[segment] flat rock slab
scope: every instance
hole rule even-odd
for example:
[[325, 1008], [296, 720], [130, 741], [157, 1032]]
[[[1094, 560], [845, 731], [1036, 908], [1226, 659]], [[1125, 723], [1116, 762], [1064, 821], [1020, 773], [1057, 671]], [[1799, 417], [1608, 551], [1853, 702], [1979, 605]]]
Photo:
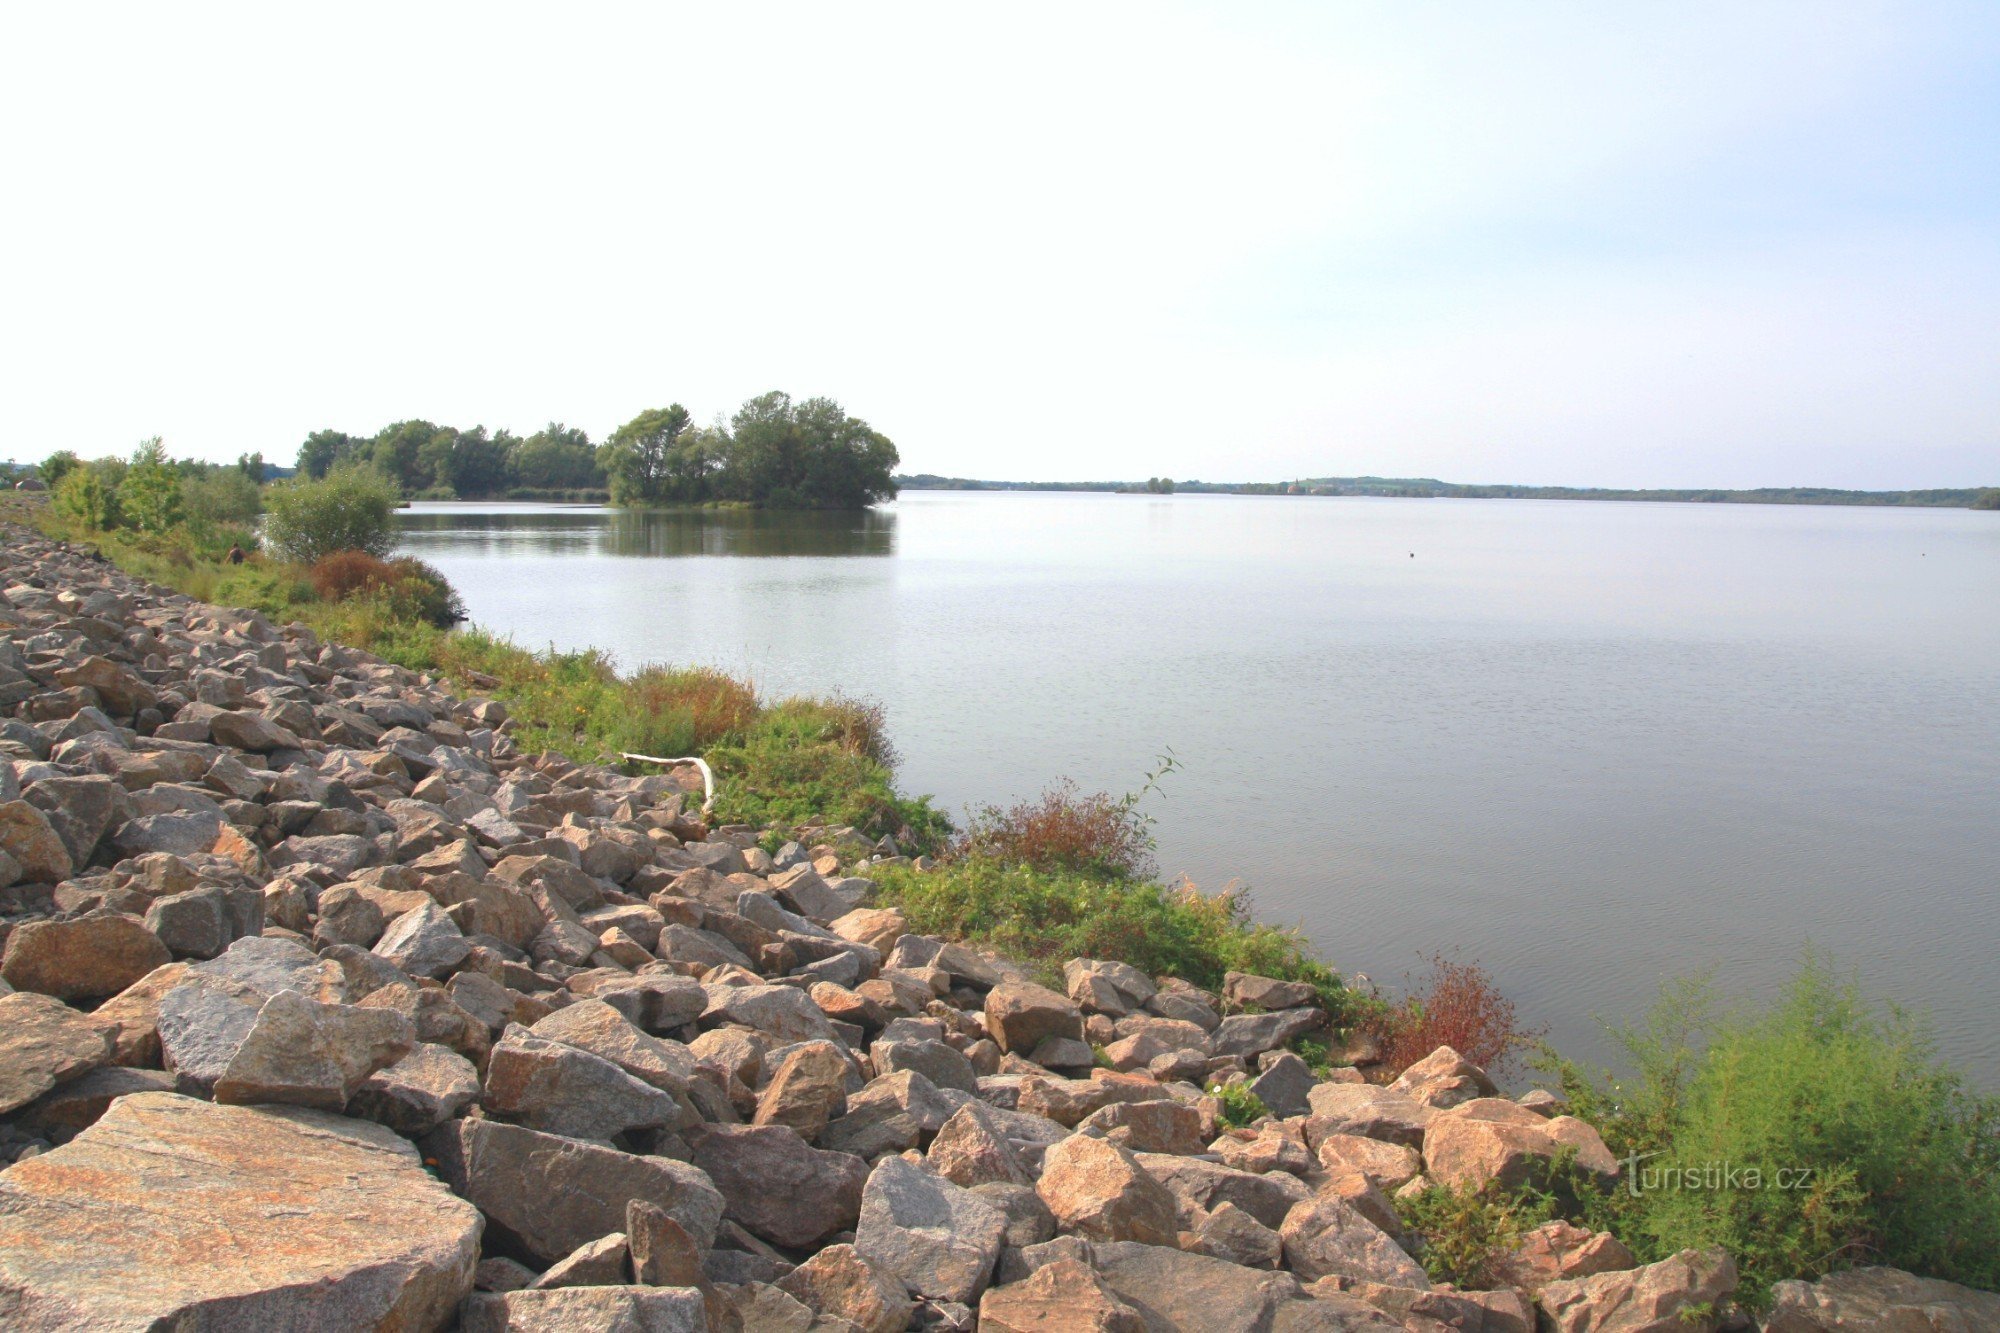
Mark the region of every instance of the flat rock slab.
[[0, 994], [0, 1115], [9, 1114], [63, 1083], [88, 1073], [109, 1058], [111, 1042], [109, 1033], [80, 1013], [47, 996], [30, 993]]
[[470, 1289], [483, 1225], [478, 1212], [426, 1173], [412, 1147], [382, 1127], [299, 1108], [219, 1106], [167, 1092], [126, 1095], [69, 1144], [0, 1172], [0, 1326], [14, 1331], [281, 1328], [291, 1333], [383, 1327], [425, 1331], [444, 1326]]

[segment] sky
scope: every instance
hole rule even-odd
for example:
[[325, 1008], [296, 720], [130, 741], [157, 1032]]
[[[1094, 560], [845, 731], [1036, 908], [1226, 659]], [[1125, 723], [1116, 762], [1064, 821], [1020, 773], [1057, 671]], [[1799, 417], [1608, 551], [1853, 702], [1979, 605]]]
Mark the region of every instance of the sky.
[[906, 470], [991, 478], [1260, 480], [1362, 474], [1541, 484], [1904, 488], [2000, 482], [2000, 5], [1729, 2], [1725, 4], [457, 5], [9, 6], [0, 12], [0, 454], [121, 453], [155, 433], [178, 455], [287, 461], [316, 428], [368, 433], [403, 417], [527, 432], [555, 419], [602, 435], [643, 409], [679, 400], [704, 421], [769, 388], [833, 397], [896, 441]]

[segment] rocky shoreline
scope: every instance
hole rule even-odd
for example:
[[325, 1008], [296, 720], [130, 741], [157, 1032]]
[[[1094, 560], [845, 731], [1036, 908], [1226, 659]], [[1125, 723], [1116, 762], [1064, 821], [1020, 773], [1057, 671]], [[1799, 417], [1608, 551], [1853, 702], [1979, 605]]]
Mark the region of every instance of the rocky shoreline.
[[[1723, 1251], [1688, 1251], [1645, 1266], [1612, 1236], [1553, 1221], [1527, 1234], [1494, 1291], [1435, 1287], [1408, 1248], [1391, 1196], [1429, 1186], [1521, 1181], [1561, 1157], [1615, 1186], [1619, 1168], [1596, 1131], [1544, 1092], [1513, 1100], [1447, 1047], [1379, 1087], [1351, 1068], [1318, 1075], [1286, 1046], [1326, 1026], [1310, 986], [1233, 973], [1219, 995], [1108, 960], [1073, 959], [1058, 994], [1009, 961], [908, 931], [900, 912], [872, 905], [868, 865], [896, 851], [833, 827], [769, 853], [753, 828], [707, 826], [693, 773], [636, 777], [516, 750], [504, 707], [251, 612], [205, 605], [128, 577], [100, 559], [7, 525], [0, 604], [0, 1328], [20, 1329], [902, 1330], [1623, 1330], [1748, 1328]], [[2000, 1298], [1880, 1268], [1780, 1286], [1768, 1329], [2000, 1329]], [[1229, 1125], [1214, 1083], [1247, 1082], [1269, 1115]]]

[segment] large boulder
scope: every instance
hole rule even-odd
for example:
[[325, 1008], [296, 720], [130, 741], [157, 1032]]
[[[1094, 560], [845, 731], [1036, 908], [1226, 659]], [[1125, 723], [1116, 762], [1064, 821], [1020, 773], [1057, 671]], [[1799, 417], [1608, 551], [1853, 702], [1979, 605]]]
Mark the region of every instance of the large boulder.
[[1545, 1118], [1515, 1102], [1499, 1098], [1479, 1098], [1437, 1113], [1424, 1128], [1423, 1153], [1429, 1178], [1451, 1187], [1477, 1189], [1495, 1180], [1508, 1189], [1537, 1184], [1559, 1158], [1572, 1153], [1577, 1164], [1607, 1186], [1617, 1177], [1618, 1165], [1594, 1127], [1569, 1115]]
[[558, 1261], [583, 1244], [623, 1229], [627, 1204], [635, 1198], [657, 1203], [704, 1248], [711, 1246], [723, 1213], [723, 1198], [702, 1170], [668, 1158], [632, 1155], [599, 1145], [487, 1120], [462, 1119], [451, 1122], [421, 1141], [426, 1157], [436, 1160], [440, 1177], [488, 1217], [488, 1248], [544, 1266]]
[[1416, 1148], [1423, 1146], [1425, 1129], [1437, 1112], [1402, 1092], [1365, 1084], [1323, 1083], [1310, 1090], [1309, 1099], [1310, 1118], [1307, 1126], [1308, 1142], [1317, 1143], [1324, 1134], [1350, 1134]]
[[851, 1067], [841, 1048], [830, 1042], [816, 1041], [794, 1045], [781, 1057], [758, 1101], [752, 1123], [759, 1125], [785, 1125], [809, 1142], [817, 1138], [829, 1120], [845, 1112], [847, 1104], [846, 1086]]
[[1793, 1280], [1776, 1282], [1772, 1288], [1773, 1305], [1765, 1328], [1767, 1333], [1910, 1333], [1971, 1333], [1975, 1330], [2000, 1329], [2000, 1293], [1979, 1290], [1886, 1267], [1869, 1267], [1836, 1272], [1814, 1283]]
[[681, 1104], [674, 1096], [637, 1078], [610, 1061], [574, 1046], [541, 1038], [526, 1029], [514, 1027], [491, 1049], [482, 1101], [488, 1112], [544, 1132], [572, 1137], [605, 1140], [633, 1131], [666, 1128], [681, 1121]]
[[1308, 1298], [1294, 1276], [1245, 1267], [1228, 1261], [1157, 1245], [1118, 1243], [1094, 1245], [1092, 1259], [1101, 1281], [1141, 1315], [1148, 1333], [1300, 1333], [1353, 1329], [1370, 1333], [1400, 1333], [1400, 1322], [1375, 1316], [1357, 1300]]
[[1174, 1196], [1180, 1213], [1189, 1218], [1231, 1202], [1273, 1230], [1279, 1229], [1294, 1206], [1310, 1197], [1311, 1191], [1299, 1178], [1283, 1172], [1253, 1173], [1196, 1158], [1141, 1153], [1137, 1161]]
[[927, 1149], [927, 1161], [933, 1171], [966, 1189], [994, 1183], [1030, 1186], [1033, 1179], [1006, 1133], [997, 1113], [985, 1103], [976, 1100], [967, 1102], [950, 1116]]
[[916, 1309], [901, 1281], [860, 1255], [852, 1245], [836, 1244], [821, 1250], [776, 1283], [777, 1287], [820, 1314], [847, 1321], [863, 1333], [904, 1333]]
[[1724, 1305], [1735, 1290], [1737, 1275], [1733, 1261], [1720, 1246], [1701, 1250], [1684, 1250], [1657, 1263], [1630, 1270], [1609, 1272], [1543, 1287], [1538, 1300], [1544, 1326], [1558, 1333], [1711, 1333], [1719, 1326]]
[[1024, 981], [1003, 981], [987, 993], [984, 1009], [987, 1030], [1003, 1052], [1027, 1055], [1049, 1037], [1082, 1040], [1083, 1018], [1077, 1006], [1064, 996], [1044, 987]]
[[1303, 1280], [1310, 1281], [1329, 1276], [1377, 1282], [1422, 1290], [1431, 1286], [1423, 1269], [1369, 1218], [1337, 1197], [1325, 1194], [1294, 1206], [1279, 1229], [1287, 1267]]
[[111, 1052], [111, 1034], [88, 1018], [47, 996], [31, 993], [0, 994], [0, 1115], [9, 1115], [59, 1085], [82, 1076], [106, 1062]]
[[1425, 1105], [1440, 1109], [1452, 1107], [1478, 1098], [1499, 1096], [1498, 1089], [1486, 1073], [1449, 1046], [1440, 1046], [1429, 1055], [1409, 1066], [1390, 1086]]
[[316, 1002], [287, 989], [266, 1000], [212, 1088], [215, 1101], [228, 1104], [283, 1103], [340, 1111], [369, 1075], [404, 1058], [416, 1043], [411, 1020], [394, 1011]]
[[756, 1235], [777, 1245], [803, 1249], [856, 1225], [869, 1172], [867, 1163], [857, 1156], [813, 1148], [788, 1126], [715, 1125], [707, 1127], [694, 1143], [692, 1160], [722, 1194], [727, 1217]]
[[41, 883], [59, 883], [72, 874], [73, 862], [69, 849], [43, 812], [25, 800], [15, 799], [0, 804], [0, 849], [16, 863], [18, 878]]
[[0, 961], [0, 977], [19, 991], [33, 991], [66, 1001], [104, 999], [116, 994], [172, 959], [168, 948], [135, 916], [101, 909], [67, 920], [30, 921], [17, 927], [7, 938], [4, 961]]
[[1003, 1243], [1007, 1220], [999, 1212], [965, 1189], [899, 1157], [890, 1156], [873, 1168], [864, 1191], [854, 1245], [858, 1253], [901, 1280], [914, 1295], [935, 1300], [975, 1303], [988, 1284]]
[[988, 1333], [1146, 1333], [1147, 1325], [1137, 1312], [1099, 1279], [1089, 1266], [1076, 1259], [1061, 1259], [1039, 1268], [1023, 1281], [988, 1291], [979, 1304], [979, 1328]]
[[1135, 1241], [1156, 1245], [1174, 1245], [1177, 1233], [1177, 1210], [1173, 1196], [1141, 1166], [1132, 1153], [1110, 1142], [1077, 1133], [1048, 1149], [1036, 1190], [1064, 1229], [1097, 1241]]
[[223, 1107], [160, 1091], [123, 1096], [69, 1144], [0, 1172], [0, 1324], [20, 1333], [91, 1328], [257, 1329], [440, 1328], [470, 1289], [482, 1235], [480, 1214], [429, 1176], [411, 1146], [379, 1126], [296, 1108]]

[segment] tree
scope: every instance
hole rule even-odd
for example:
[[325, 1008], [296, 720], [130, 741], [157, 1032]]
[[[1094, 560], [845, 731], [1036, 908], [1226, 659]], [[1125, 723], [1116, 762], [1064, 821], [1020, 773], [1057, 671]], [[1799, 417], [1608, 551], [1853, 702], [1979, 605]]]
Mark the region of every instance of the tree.
[[600, 453], [603, 465], [610, 478], [614, 504], [650, 504], [668, 500], [693, 501], [704, 498], [701, 494], [675, 494], [673, 450], [692, 420], [686, 408], [677, 403], [664, 408], [647, 410], [614, 431]]
[[299, 473], [311, 479], [323, 478], [337, 467], [354, 459], [369, 442], [339, 431], [321, 430], [310, 435], [300, 448], [296, 463]]
[[191, 526], [206, 528], [221, 526], [246, 526], [254, 522], [262, 510], [262, 491], [239, 466], [217, 467], [206, 473], [185, 479], [182, 486], [186, 514]]
[[1975, 498], [1970, 507], [1976, 510], [1992, 511], [2000, 509], [2000, 487], [1985, 489]]
[[516, 485], [539, 490], [571, 490], [592, 489], [606, 485], [606, 475], [597, 458], [597, 451], [585, 431], [552, 422], [516, 445], [510, 451], [509, 466]]
[[265, 480], [265, 465], [262, 453], [258, 452], [241, 454], [235, 465], [236, 469], [254, 484], [261, 486]]
[[861, 420], [847, 414], [834, 399], [816, 398], [796, 404], [784, 392], [771, 392], [747, 401], [731, 421], [731, 445], [718, 489], [727, 497], [779, 508], [861, 508], [896, 495], [892, 474], [900, 458], [892, 442]]
[[38, 467], [41, 480], [53, 490], [81, 461], [76, 453], [70, 450], [58, 450], [51, 454]]
[[302, 477], [272, 485], [265, 500], [268, 513], [265, 534], [268, 544], [283, 557], [301, 563], [312, 563], [336, 551], [357, 550], [378, 557], [386, 556], [394, 544], [393, 513], [399, 498], [393, 483], [372, 468], [352, 465], [317, 481]]
[[184, 516], [181, 476], [165, 452], [161, 437], [155, 436], [141, 444], [134, 454], [126, 475], [117, 492], [124, 522], [147, 533], [160, 534], [179, 524]]
[[455, 432], [446, 459], [446, 473], [440, 480], [462, 498], [500, 494], [507, 488], [510, 474], [509, 457], [511, 449], [519, 443], [518, 438], [503, 430], [489, 438], [483, 426], [468, 432]]
[[367, 453], [377, 470], [397, 484], [405, 494], [422, 491], [440, 483], [440, 464], [448, 464], [450, 438], [455, 432], [446, 433], [429, 421], [414, 419], [394, 423], [380, 431], [368, 445]]

